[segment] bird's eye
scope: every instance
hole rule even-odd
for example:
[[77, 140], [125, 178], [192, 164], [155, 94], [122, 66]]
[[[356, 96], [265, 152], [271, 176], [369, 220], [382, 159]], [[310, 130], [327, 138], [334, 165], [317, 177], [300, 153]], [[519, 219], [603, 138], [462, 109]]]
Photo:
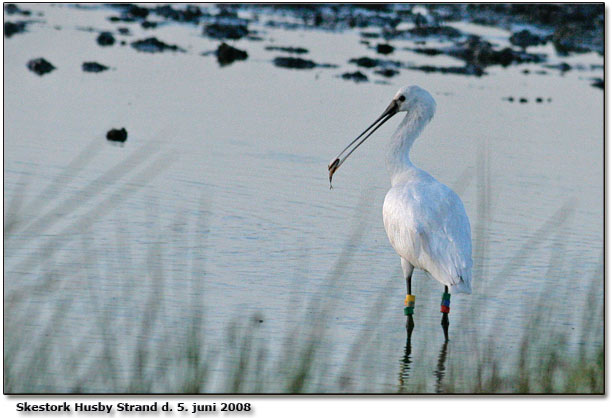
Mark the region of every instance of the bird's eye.
[[406, 96], [402, 95], [397, 99], [401, 102], [404, 102], [405, 101], [405, 97]]

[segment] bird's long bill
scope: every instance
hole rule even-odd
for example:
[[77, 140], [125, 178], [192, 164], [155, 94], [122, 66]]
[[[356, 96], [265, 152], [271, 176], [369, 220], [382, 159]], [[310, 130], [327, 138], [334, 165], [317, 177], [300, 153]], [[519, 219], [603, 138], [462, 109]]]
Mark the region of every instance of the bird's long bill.
[[[333, 175], [337, 170], [350, 155], [366, 140], [380, 127], [394, 115], [399, 111], [399, 105], [395, 99], [391, 103], [379, 117], [366, 129], [340, 152], [336, 158], [328, 165], [330, 186], [330, 189]], [[351, 148], [364, 134], [369, 133], [364, 137], [352, 148]]]

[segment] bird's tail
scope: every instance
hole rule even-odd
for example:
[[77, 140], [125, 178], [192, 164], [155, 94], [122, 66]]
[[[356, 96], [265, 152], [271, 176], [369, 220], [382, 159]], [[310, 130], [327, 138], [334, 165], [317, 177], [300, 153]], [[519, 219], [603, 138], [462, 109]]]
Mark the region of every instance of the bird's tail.
[[459, 282], [450, 286], [450, 289], [451, 293], [461, 293], [470, 294], [472, 293], [471, 284], [471, 273], [463, 276], [460, 276], [460, 278]]

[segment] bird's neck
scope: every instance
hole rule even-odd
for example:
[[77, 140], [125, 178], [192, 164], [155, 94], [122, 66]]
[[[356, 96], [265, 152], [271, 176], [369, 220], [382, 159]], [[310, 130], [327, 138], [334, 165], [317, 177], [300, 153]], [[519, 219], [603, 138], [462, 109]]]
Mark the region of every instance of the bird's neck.
[[392, 183], [395, 183], [393, 178], [398, 178], [402, 174], [415, 168], [410, 159], [410, 151], [413, 144], [416, 139], [430, 120], [418, 112], [408, 112], [393, 135], [388, 146], [386, 162], [388, 171], [391, 177]]

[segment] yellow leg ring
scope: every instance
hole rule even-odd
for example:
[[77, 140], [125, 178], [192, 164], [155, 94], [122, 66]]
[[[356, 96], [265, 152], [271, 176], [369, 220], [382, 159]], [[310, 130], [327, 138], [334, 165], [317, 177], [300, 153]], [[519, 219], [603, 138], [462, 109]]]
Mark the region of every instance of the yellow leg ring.
[[414, 307], [415, 305], [415, 295], [413, 295], [407, 294], [405, 300], [405, 306], [410, 307]]

